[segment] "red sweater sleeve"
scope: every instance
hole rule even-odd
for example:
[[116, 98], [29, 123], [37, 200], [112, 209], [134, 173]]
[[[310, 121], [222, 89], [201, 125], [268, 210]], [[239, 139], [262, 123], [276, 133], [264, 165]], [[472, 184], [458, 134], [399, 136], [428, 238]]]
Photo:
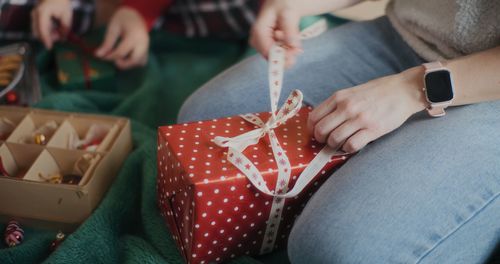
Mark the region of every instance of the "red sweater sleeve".
[[172, 0], [123, 0], [122, 6], [126, 6], [134, 9], [140, 13], [144, 19], [149, 30], [151, 29], [155, 21], [162, 13], [172, 2]]

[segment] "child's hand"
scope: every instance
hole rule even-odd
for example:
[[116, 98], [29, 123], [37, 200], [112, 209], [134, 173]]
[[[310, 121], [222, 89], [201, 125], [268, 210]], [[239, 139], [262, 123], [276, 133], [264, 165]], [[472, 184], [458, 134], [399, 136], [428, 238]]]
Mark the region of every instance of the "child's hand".
[[53, 19], [57, 20], [65, 29], [69, 29], [71, 27], [72, 17], [72, 8], [70, 0], [43, 0], [38, 2], [37, 6], [33, 10], [31, 14], [32, 18], [32, 30], [34, 35], [41, 40], [47, 49], [51, 49], [54, 43], [55, 42], [63, 38], [53, 23]]
[[121, 7], [114, 14], [108, 26], [104, 42], [96, 51], [95, 55], [100, 58], [114, 62], [117, 67], [121, 69], [127, 69], [132, 67], [145, 65], [147, 61], [149, 42], [149, 36], [147, 27], [145, 21], [139, 13], [133, 9], [126, 7]]
[[301, 46], [300, 39], [299, 24], [301, 15], [296, 7], [294, 7], [293, 1], [283, 0], [267, 0], [262, 8], [252, 29], [250, 43], [255, 48], [266, 58], [272, 45], [276, 42], [280, 42], [287, 46], [286, 65], [291, 67], [295, 62], [295, 56], [302, 51]]

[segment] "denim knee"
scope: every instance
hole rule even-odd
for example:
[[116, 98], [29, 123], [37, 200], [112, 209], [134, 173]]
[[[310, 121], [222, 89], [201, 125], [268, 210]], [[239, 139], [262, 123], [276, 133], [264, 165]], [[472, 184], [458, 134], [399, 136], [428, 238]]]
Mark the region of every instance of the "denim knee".
[[[296, 264], [314, 264], [371, 263], [386, 263], [380, 261], [383, 259], [389, 260], [390, 256], [381, 256], [365, 243], [360, 243], [356, 246], [351, 246], [358, 241], [369, 239], [364, 237], [356, 231], [356, 226], [341, 226], [345, 224], [332, 222], [327, 219], [322, 220], [314, 217], [304, 216], [300, 220], [295, 223], [288, 240], [288, 256], [291, 263]], [[327, 224], [331, 228], [325, 228]]]

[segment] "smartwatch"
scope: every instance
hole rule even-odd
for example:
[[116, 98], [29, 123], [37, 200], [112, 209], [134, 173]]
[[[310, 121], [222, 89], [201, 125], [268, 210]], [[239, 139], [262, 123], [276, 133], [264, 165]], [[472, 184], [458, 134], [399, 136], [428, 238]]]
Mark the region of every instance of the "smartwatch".
[[432, 62], [423, 64], [425, 69], [424, 80], [424, 88], [423, 88], [428, 105], [427, 110], [428, 114], [433, 117], [440, 117], [445, 115], [445, 108], [451, 104], [454, 97], [454, 92], [453, 83], [452, 79], [451, 72], [446, 68], [438, 61]]

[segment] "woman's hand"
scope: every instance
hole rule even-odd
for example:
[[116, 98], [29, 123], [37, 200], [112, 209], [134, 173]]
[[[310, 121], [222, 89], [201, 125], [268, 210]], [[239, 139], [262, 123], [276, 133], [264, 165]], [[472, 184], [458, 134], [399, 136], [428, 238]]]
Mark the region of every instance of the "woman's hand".
[[108, 26], [104, 42], [96, 51], [96, 56], [105, 60], [113, 61], [118, 68], [122, 69], [126, 69], [138, 66], [142, 66], [146, 64], [148, 58], [149, 38], [148, 30], [145, 22], [141, 15], [138, 12], [131, 8], [125, 7], [121, 7], [114, 14]]
[[394, 130], [403, 124], [410, 116], [426, 107], [425, 98], [422, 90], [424, 72], [423, 67], [419, 66], [398, 74], [380, 78], [358, 86], [338, 91], [311, 112], [308, 121], [308, 128], [312, 131], [315, 138], [322, 143], [327, 143], [330, 147], [343, 150], [350, 153], [358, 151], [370, 142]]
[[44, 0], [38, 2], [38, 3], [31, 13], [32, 21], [32, 31], [35, 36], [41, 40], [47, 49], [51, 49], [55, 42], [63, 38], [53, 22], [54, 19], [58, 21], [65, 29], [70, 29], [72, 20], [72, 8], [70, 0]]
[[253, 47], [267, 59], [268, 54], [271, 47], [274, 43], [279, 42], [283, 44], [287, 47], [286, 62], [286, 66], [289, 67], [295, 63], [295, 57], [302, 52], [300, 37], [299, 23], [302, 16], [315, 15], [333, 11], [353, 5], [363, 0], [337, 0], [333, 1], [317, 0], [310, 0], [306, 1], [300, 0], [266, 0], [263, 5], [259, 14], [253, 26], [251, 34], [250, 42]]
[[302, 51], [301, 46], [300, 39], [299, 24], [301, 15], [299, 12], [297, 4], [294, 4], [295, 1], [285, 0], [266, 0], [252, 28], [250, 42], [252, 46], [266, 58], [267, 58], [271, 46], [277, 42], [281, 42], [287, 47], [286, 62], [286, 66], [288, 67], [294, 64], [296, 55]]

